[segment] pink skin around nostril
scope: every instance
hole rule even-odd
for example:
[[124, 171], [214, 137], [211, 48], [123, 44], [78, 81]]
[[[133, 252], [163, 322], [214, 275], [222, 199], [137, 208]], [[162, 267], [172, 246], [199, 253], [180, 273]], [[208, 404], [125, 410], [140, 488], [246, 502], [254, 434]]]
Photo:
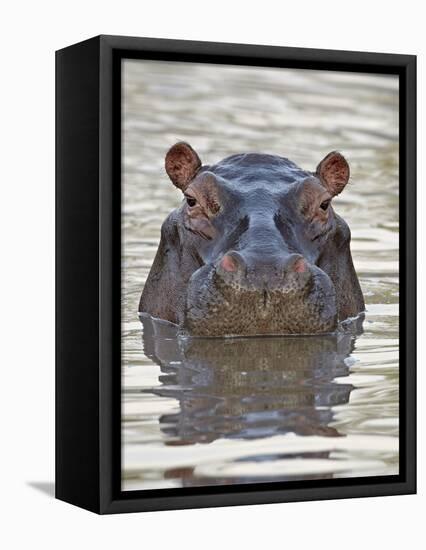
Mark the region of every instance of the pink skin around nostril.
[[235, 272], [237, 269], [237, 264], [236, 262], [231, 256], [225, 255], [222, 259], [220, 263], [221, 266], [225, 271], [230, 272]]
[[307, 266], [305, 260], [302, 258], [300, 258], [294, 263], [293, 267], [293, 271], [298, 273], [302, 273], [306, 271], [307, 270]]

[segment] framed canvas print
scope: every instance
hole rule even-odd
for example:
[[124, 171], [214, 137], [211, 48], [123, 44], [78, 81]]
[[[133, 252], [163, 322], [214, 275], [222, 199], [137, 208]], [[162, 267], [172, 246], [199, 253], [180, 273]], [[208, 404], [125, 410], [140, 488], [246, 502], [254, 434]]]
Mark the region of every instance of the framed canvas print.
[[56, 52], [57, 198], [56, 498], [102, 513], [415, 493], [415, 260], [416, 64], [414, 56], [106, 36], [100, 36]]

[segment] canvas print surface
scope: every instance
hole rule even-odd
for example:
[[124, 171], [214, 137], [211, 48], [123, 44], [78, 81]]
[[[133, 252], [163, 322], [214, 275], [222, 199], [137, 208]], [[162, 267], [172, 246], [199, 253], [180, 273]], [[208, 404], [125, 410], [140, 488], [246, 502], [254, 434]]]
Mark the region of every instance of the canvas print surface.
[[399, 77], [360, 73], [136, 60], [122, 60], [122, 321], [121, 484], [124, 491], [267, 482], [398, 475], [399, 359], [399, 219], [399, 163]]

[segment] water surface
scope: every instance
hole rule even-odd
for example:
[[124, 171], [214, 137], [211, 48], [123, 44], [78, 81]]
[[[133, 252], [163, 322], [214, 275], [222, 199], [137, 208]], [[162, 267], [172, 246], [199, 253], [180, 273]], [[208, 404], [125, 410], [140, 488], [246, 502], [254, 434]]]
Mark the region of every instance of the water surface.
[[[398, 80], [394, 77], [346, 73], [133, 61], [124, 62], [123, 97], [123, 125], [122, 390], [122, 487], [126, 490], [283, 480], [328, 478], [398, 474], [398, 119]], [[158, 245], [161, 223], [169, 212], [181, 203], [181, 195], [164, 174], [164, 154], [178, 139], [190, 142], [205, 163], [213, 163], [230, 154], [252, 151], [283, 155], [311, 171], [330, 150], [339, 149], [350, 162], [352, 178], [344, 193], [333, 201], [335, 209], [351, 225], [353, 258], [367, 304], [365, 323], [352, 323], [334, 335], [317, 337], [210, 339], [178, 339], [171, 325], [138, 319], [138, 301]]]

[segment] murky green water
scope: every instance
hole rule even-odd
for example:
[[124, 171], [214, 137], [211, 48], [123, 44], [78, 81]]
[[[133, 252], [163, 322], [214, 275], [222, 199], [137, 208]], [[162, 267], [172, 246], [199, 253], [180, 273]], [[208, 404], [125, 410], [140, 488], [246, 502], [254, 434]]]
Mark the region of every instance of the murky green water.
[[[123, 354], [122, 367], [122, 477], [124, 490], [266, 481], [398, 474], [398, 80], [393, 77], [295, 70], [260, 69], [206, 65], [128, 61], [124, 63], [123, 102], [123, 286], [122, 309]], [[205, 163], [213, 163], [230, 154], [251, 151], [272, 153], [287, 157], [311, 171], [328, 151], [337, 149], [343, 152], [351, 164], [352, 182], [334, 202], [336, 211], [346, 219], [352, 230], [352, 254], [368, 307], [362, 331], [354, 325], [332, 337], [178, 340], [170, 327], [146, 320], [143, 328], [137, 314], [138, 300], [157, 248], [162, 220], [181, 200], [180, 192], [172, 186], [163, 169], [165, 151], [178, 140], [190, 141]]]

